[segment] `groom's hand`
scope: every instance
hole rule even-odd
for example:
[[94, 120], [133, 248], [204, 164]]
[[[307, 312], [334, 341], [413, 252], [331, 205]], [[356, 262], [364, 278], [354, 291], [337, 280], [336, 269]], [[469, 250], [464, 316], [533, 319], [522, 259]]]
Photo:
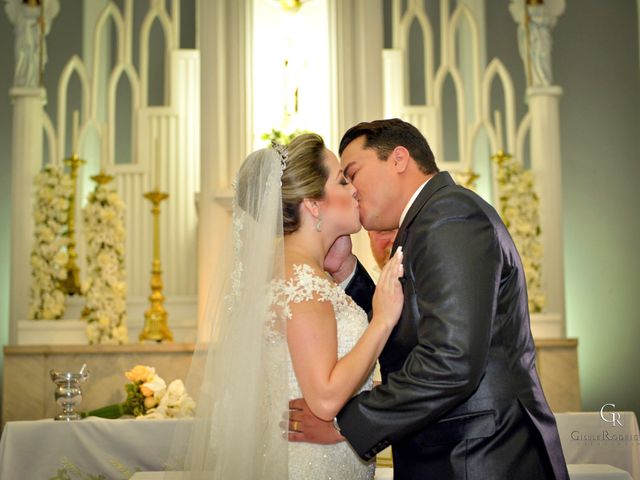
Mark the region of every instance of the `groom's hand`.
[[289, 401], [289, 414], [288, 437], [289, 441], [300, 442], [306, 442], [318, 444], [333, 444], [346, 440], [334, 427], [331, 421], [328, 422], [318, 418], [311, 412], [304, 399], [300, 398]]
[[355, 256], [352, 252], [352, 244], [350, 235], [339, 236], [328, 251], [324, 261], [324, 268], [334, 279], [338, 283], [340, 283], [349, 277], [354, 270], [356, 266], [357, 261]]

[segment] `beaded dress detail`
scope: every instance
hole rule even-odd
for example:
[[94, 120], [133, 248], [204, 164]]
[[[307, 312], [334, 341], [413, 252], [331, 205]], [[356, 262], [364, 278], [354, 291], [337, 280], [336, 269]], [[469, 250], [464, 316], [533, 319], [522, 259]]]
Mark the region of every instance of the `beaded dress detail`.
[[[284, 314], [286, 320], [291, 318], [290, 304], [310, 301], [331, 302], [335, 315], [337, 325], [338, 357], [343, 357], [353, 348], [367, 327], [367, 314], [346, 294], [342, 288], [327, 278], [319, 276], [308, 264], [294, 265], [294, 275], [286, 280], [273, 281], [271, 303]], [[331, 445], [322, 445], [290, 442], [288, 448], [289, 480], [312, 480], [369, 480], [374, 478], [375, 462], [364, 463], [346, 441]], [[292, 366], [290, 357], [288, 357], [288, 393], [290, 399], [303, 397]], [[373, 387], [372, 372], [358, 391], [369, 390]], [[279, 341], [285, 341], [282, 336]]]

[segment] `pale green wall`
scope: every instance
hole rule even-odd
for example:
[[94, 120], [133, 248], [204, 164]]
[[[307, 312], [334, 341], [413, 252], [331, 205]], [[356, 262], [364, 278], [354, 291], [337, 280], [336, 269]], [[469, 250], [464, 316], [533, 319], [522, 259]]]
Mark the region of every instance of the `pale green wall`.
[[638, 285], [640, 232], [638, 184], [640, 180], [640, 92], [637, 1], [619, 0], [604, 2], [597, 0], [572, 0], [568, 6], [575, 12], [559, 24], [557, 38], [560, 63], [557, 68], [559, 84], [566, 86], [561, 118], [563, 130], [563, 178], [565, 210], [565, 267], [568, 272], [567, 295], [568, 334], [579, 338], [583, 400], [586, 408], [595, 409], [606, 403], [615, 403], [618, 409], [640, 411], [640, 384], [638, 376], [637, 355], [640, 336], [640, 289]]
[[[640, 383], [637, 377], [637, 345], [640, 338], [640, 298], [637, 277], [640, 267], [640, 258], [636, 253], [640, 240], [640, 217], [637, 185], [640, 180], [640, 95], [637, 0], [568, 0], [565, 13], [561, 16], [554, 31], [553, 66], [555, 82], [565, 90], [560, 103], [562, 157], [567, 335], [578, 338], [580, 378], [584, 410], [597, 410], [605, 403], [614, 403], [618, 409], [640, 411]], [[488, 59], [498, 55], [512, 73], [517, 92], [523, 92], [525, 81], [516, 45], [511, 40], [516, 36], [516, 26], [505, 9], [503, 0], [486, 0]], [[520, 96], [518, 116], [523, 115], [524, 105]]]
[[[636, 253], [640, 240], [640, 204], [637, 184], [640, 180], [640, 80], [637, 0], [567, 0], [566, 10], [553, 31], [553, 69], [556, 83], [565, 90], [560, 103], [562, 158], [567, 334], [579, 339], [579, 362], [583, 407], [587, 410], [597, 410], [605, 403], [615, 403], [618, 409], [640, 411], [640, 383], [637, 378], [636, 353], [640, 335], [640, 292], [636, 280], [640, 267], [640, 256]], [[517, 26], [510, 16], [506, 0], [485, 0], [487, 61], [498, 56], [512, 75], [517, 98], [517, 117], [521, 118], [525, 112], [525, 77], [517, 46]], [[385, 45], [390, 45], [390, 0], [385, 0]], [[437, 7], [433, 0], [425, 0], [433, 21], [439, 23]], [[499, 89], [491, 91], [495, 101]], [[503, 104], [498, 99], [495, 108]]]

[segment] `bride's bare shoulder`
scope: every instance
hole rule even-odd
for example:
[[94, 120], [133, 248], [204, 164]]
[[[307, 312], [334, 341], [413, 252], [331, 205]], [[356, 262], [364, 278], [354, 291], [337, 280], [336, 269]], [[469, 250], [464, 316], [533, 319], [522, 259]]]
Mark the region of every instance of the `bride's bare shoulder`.
[[284, 274], [285, 280], [295, 279], [300, 277], [302, 275], [309, 275], [309, 274], [324, 278], [325, 276], [324, 272], [316, 265], [309, 261], [309, 259], [299, 255], [291, 254], [293, 255], [287, 255], [285, 259], [285, 269]]

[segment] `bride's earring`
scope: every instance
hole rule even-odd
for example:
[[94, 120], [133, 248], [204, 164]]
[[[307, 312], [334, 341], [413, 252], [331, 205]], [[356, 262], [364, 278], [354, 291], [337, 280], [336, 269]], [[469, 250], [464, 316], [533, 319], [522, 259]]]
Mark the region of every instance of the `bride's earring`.
[[315, 227], [315, 228], [317, 232], [321, 232], [322, 220], [321, 216], [320, 218], [319, 216], [316, 224]]

